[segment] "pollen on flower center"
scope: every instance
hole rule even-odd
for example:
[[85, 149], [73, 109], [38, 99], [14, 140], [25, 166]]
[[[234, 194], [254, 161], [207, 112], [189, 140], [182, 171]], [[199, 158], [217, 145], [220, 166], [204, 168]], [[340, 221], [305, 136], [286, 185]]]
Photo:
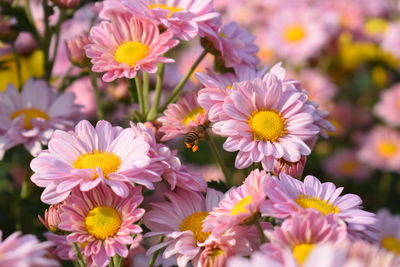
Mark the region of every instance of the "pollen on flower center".
[[120, 227], [121, 223], [121, 219], [119, 214], [114, 208], [105, 206], [100, 206], [91, 210], [88, 214], [85, 219], [85, 226], [88, 233], [94, 236], [98, 239], [104, 240], [110, 237], [115, 235]]
[[[116, 155], [114, 153], [110, 153], [101, 151], [92, 152], [80, 155], [77, 160], [73, 163], [73, 167], [77, 169], [89, 169], [96, 170], [97, 167], [101, 169], [104, 177], [108, 179], [108, 175], [112, 173], [117, 171], [120, 167], [121, 163], [121, 159]], [[94, 179], [99, 175], [95, 174]]]
[[37, 118], [41, 118], [45, 120], [48, 120], [49, 118], [47, 114], [43, 111], [38, 109], [32, 108], [29, 108], [25, 109], [21, 109], [17, 111], [10, 115], [10, 119], [14, 119], [22, 115], [24, 115], [24, 121], [23, 119], [24, 128], [27, 130], [32, 129], [31, 119]]
[[203, 232], [202, 229], [203, 220], [208, 216], [208, 212], [204, 211], [199, 211], [201, 212], [197, 212], [193, 213], [185, 218], [180, 225], [179, 228], [180, 231], [190, 231], [194, 234], [193, 235], [197, 242], [203, 243], [207, 238], [210, 234], [210, 232]]
[[250, 212], [246, 209], [247, 206], [253, 202], [252, 196], [250, 195], [249, 195], [245, 197], [238, 202], [231, 211], [230, 214], [233, 215], [238, 215], [238, 214]]
[[203, 108], [199, 107], [196, 108], [192, 110], [186, 115], [182, 121], [185, 125], [189, 125], [189, 123], [193, 122], [197, 122], [197, 120], [196, 119], [199, 114], [202, 115], [204, 115], [205, 111]]
[[129, 42], [127, 42], [119, 46], [116, 51], [114, 56], [116, 61], [119, 63], [125, 63], [132, 67], [134, 67], [138, 61], [142, 60], [144, 58], [148, 55], [149, 51], [149, 46], [147, 46], [139, 42], [133, 41]]
[[257, 140], [269, 141], [273, 142], [285, 135], [288, 132], [285, 128], [285, 119], [278, 113], [272, 110], [261, 110], [253, 113], [250, 117], [248, 121], [248, 125], [249, 125], [253, 132], [254, 139]]
[[391, 157], [395, 154], [396, 154], [398, 149], [397, 148], [396, 144], [389, 142], [385, 141], [378, 144], [378, 152], [384, 157], [390, 158]]
[[394, 253], [400, 254], [400, 239], [394, 238], [396, 237], [389, 236], [384, 238], [383, 238], [381, 242], [381, 246], [388, 250], [389, 251], [396, 252]]
[[300, 265], [304, 264], [309, 254], [315, 246], [315, 244], [301, 244], [299, 245], [295, 245], [297, 246], [293, 247], [293, 254], [295, 258]]
[[170, 17], [173, 13], [178, 12], [184, 10], [184, 9], [177, 7], [172, 6], [168, 6], [164, 4], [151, 4], [149, 5], [150, 9], [160, 8], [161, 9], [168, 10], [169, 12], [168, 17]]
[[340, 211], [338, 207], [318, 198], [319, 197], [311, 197], [303, 195], [299, 195], [295, 200], [296, 203], [302, 207], [306, 209], [308, 208], [312, 208], [317, 210], [321, 212], [322, 214], [327, 215], [332, 213], [334, 214], [339, 212]]
[[305, 38], [306, 34], [307, 34], [305, 30], [301, 25], [294, 24], [286, 27], [283, 34], [285, 40], [291, 43], [296, 43], [300, 41]]

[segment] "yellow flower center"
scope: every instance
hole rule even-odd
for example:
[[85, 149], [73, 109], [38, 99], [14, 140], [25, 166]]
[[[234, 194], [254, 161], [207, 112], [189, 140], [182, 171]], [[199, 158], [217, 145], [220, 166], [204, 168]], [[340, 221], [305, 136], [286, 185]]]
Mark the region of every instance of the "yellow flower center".
[[300, 41], [305, 38], [307, 34], [305, 30], [301, 25], [297, 24], [293, 24], [288, 26], [284, 29], [284, 31], [283, 35], [285, 40], [290, 43], [296, 43]]
[[232, 89], [232, 86], [231, 85], [227, 85], [226, 88], [226, 89], [230, 89], [228, 90]]
[[217, 248], [218, 249], [214, 249], [211, 254], [210, 256], [212, 259], [213, 260], [217, 257], [223, 254], [225, 252], [221, 249]]
[[187, 125], [192, 122], [197, 122], [197, 120], [196, 119], [199, 114], [202, 115], [204, 115], [205, 111], [203, 108], [199, 107], [197, 107], [189, 112], [182, 121], [185, 125]]
[[388, 250], [389, 251], [391, 251], [395, 253], [400, 254], [400, 240], [394, 237], [388, 236], [389, 237], [385, 237], [381, 242], [381, 246]]
[[369, 20], [368, 20], [365, 25], [364, 28], [365, 32], [369, 35], [373, 35], [382, 34], [387, 30], [388, 26], [388, 21], [384, 19], [378, 18], [373, 18]]
[[296, 203], [302, 207], [306, 209], [308, 208], [312, 208], [319, 211], [324, 215], [331, 214], [339, 213], [340, 209], [336, 206], [331, 204], [324, 200], [321, 200], [317, 197], [310, 197], [303, 195], [299, 195], [295, 200]]
[[115, 60], [119, 63], [125, 63], [132, 67], [134, 67], [138, 61], [142, 60], [143, 59], [148, 55], [149, 51], [149, 47], [139, 42], [133, 41], [129, 42], [127, 42], [119, 46], [116, 51], [114, 57], [115, 55]]
[[[95, 150], [96, 151], [80, 155], [77, 160], [73, 163], [73, 167], [77, 169], [89, 169], [96, 170], [97, 167], [101, 169], [104, 177], [107, 178], [109, 174], [117, 171], [120, 167], [121, 163], [121, 159], [113, 153], [104, 152]], [[98, 178], [97, 172], [93, 178], [94, 179]]]
[[391, 142], [385, 141], [384, 141], [379, 144], [378, 145], [378, 151], [381, 156], [388, 158], [390, 158], [397, 153], [398, 150], [397, 145]]
[[170, 11], [169, 12], [169, 13], [167, 17], [170, 17], [173, 13], [178, 12], [184, 10], [184, 9], [177, 7], [172, 6], [168, 6], [164, 4], [151, 4], [149, 5], [150, 9], [158, 8], [166, 10]]
[[357, 162], [353, 160], [349, 160], [342, 163], [340, 167], [340, 171], [344, 174], [349, 175], [353, 174], [357, 169], [359, 165], [358, 162]]
[[205, 241], [210, 234], [210, 232], [203, 232], [202, 230], [203, 220], [208, 216], [208, 212], [204, 211], [199, 211], [201, 212], [196, 212], [186, 217], [182, 222], [179, 227], [180, 232], [181, 231], [191, 231], [196, 241], [202, 243]]
[[299, 244], [301, 245], [296, 245], [293, 249], [293, 254], [295, 258], [300, 265], [304, 264], [310, 252], [312, 251], [315, 246], [315, 244]]
[[14, 119], [22, 115], [24, 115], [24, 121], [23, 119], [24, 128], [27, 130], [32, 129], [31, 119], [37, 118], [41, 118], [45, 120], [47, 120], [49, 119], [48, 115], [44, 112], [38, 109], [32, 108], [28, 108], [26, 109], [22, 109], [17, 111], [10, 115], [10, 119]]
[[276, 112], [272, 110], [259, 110], [261, 111], [256, 111], [249, 117], [248, 124], [253, 131], [253, 135], [255, 140], [259, 140], [268, 141], [274, 142], [275, 141], [286, 134], [287, 130], [285, 128], [285, 119], [281, 115], [281, 114]]
[[115, 235], [120, 227], [121, 223], [121, 219], [119, 213], [114, 208], [105, 206], [100, 206], [91, 210], [88, 214], [85, 219], [85, 226], [88, 233], [94, 236], [98, 239], [104, 240], [110, 237]]
[[249, 212], [246, 208], [247, 206], [253, 202], [252, 196], [250, 195], [249, 195], [240, 200], [234, 207], [231, 211], [230, 214], [233, 215], [238, 215], [242, 213], [246, 213]]

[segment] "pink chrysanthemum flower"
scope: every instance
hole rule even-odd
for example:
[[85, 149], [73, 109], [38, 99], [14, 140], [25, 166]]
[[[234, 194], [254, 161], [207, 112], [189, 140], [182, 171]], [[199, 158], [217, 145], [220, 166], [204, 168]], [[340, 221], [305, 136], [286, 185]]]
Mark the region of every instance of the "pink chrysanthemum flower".
[[386, 90], [381, 93], [381, 98], [380, 102], [378, 102], [374, 108], [374, 113], [379, 116], [382, 120], [390, 125], [395, 126], [400, 126], [400, 84], [395, 84], [390, 88]]
[[268, 179], [267, 192], [268, 199], [261, 208], [263, 215], [267, 216], [271, 216], [279, 218], [286, 218], [290, 216], [296, 216], [301, 212], [308, 209], [313, 209], [318, 211], [324, 215], [328, 215], [333, 214], [344, 221], [348, 226], [348, 233], [352, 236], [364, 236], [370, 238], [374, 238], [374, 225], [376, 221], [375, 214], [362, 210], [362, 200], [358, 195], [350, 194], [340, 195], [344, 188], [338, 188], [331, 182], [322, 183], [316, 178], [312, 176], [305, 176], [304, 183], [286, 174], [281, 174], [279, 178]]
[[381, 246], [387, 250], [395, 253], [400, 256], [400, 215], [393, 215], [389, 213], [387, 209], [381, 209], [377, 214], [377, 224], [376, 226], [379, 232], [379, 236], [378, 240]]
[[217, 206], [223, 194], [212, 189], [208, 189], [205, 199], [200, 193], [178, 189], [175, 193], [166, 193], [165, 197], [170, 201], [151, 204], [152, 209], [146, 213], [144, 220], [144, 224], [152, 231], [145, 236], [166, 236], [163, 242], [150, 248], [147, 253], [151, 254], [157, 250], [166, 247], [163, 257], [168, 258], [175, 255], [179, 267], [184, 267], [190, 261], [200, 254], [202, 244], [206, 241], [210, 234], [209, 232], [203, 231], [202, 223], [214, 206]]
[[56, 131], [49, 143], [48, 150], [40, 153], [38, 157], [32, 160], [31, 167], [34, 173], [31, 179], [36, 185], [46, 188], [42, 194], [41, 200], [46, 203], [51, 204], [59, 203], [67, 198], [73, 188], [78, 187], [83, 191], [88, 191], [101, 184], [107, 184], [118, 195], [122, 197], [128, 197], [129, 189], [134, 183], [143, 185], [150, 189], [154, 189], [152, 183], [162, 180], [157, 173], [146, 169], [151, 162], [148, 154], [150, 146], [143, 137], [137, 137], [131, 128], [125, 129], [118, 127], [112, 127], [110, 123], [105, 121], [99, 121], [95, 128], [87, 121], [80, 121], [73, 132]]
[[341, 179], [348, 178], [352, 179], [356, 181], [362, 181], [368, 178], [371, 170], [368, 166], [362, 163], [358, 160], [356, 151], [349, 149], [346, 149], [334, 152], [332, 155], [325, 159], [323, 164], [324, 168], [329, 176], [333, 177], [336, 179]]
[[[67, 236], [65, 235], [59, 235], [52, 232], [47, 232], [43, 234], [47, 239], [48, 240], [52, 242], [54, 246], [55, 247], [50, 250], [50, 252], [60, 259], [63, 260], [67, 261], [76, 260], [76, 255], [74, 250], [70, 242], [67, 241]], [[80, 247], [82, 248], [82, 244]]]
[[178, 44], [178, 41], [173, 39], [173, 34], [169, 31], [160, 34], [157, 25], [150, 21], [145, 19], [140, 19], [126, 14], [122, 14], [118, 16], [112, 16], [110, 21], [104, 21], [91, 29], [89, 37], [91, 44], [85, 46], [86, 53], [93, 64], [92, 71], [97, 72], [105, 72], [102, 79], [106, 82], [110, 82], [118, 78], [134, 78], [139, 70], [151, 73], [157, 72], [157, 64], [174, 62], [174, 60], [163, 57], [162, 55]]
[[400, 23], [396, 22], [389, 25], [388, 29], [385, 32], [381, 45], [384, 50], [396, 56], [396, 57], [400, 57], [400, 52], [398, 48], [400, 45], [400, 36], [399, 38], [400, 30]]
[[67, 237], [67, 242], [76, 243], [82, 245], [81, 253], [85, 256], [89, 266], [94, 266], [103, 267], [109, 264], [110, 258], [117, 254], [122, 257], [127, 257], [129, 250], [127, 246], [134, 244], [134, 240], [131, 235], [140, 233], [142, 230], [139, 226], [135, 224], [145, 213], [144, 209], [137, 208], [143, 200], [141, 193], [141, 187], [129, 187], [128, 197], [122, 198], [114, 194], [110, 188], [104, 185], [102, 185], [90, 191], [84, 192], [75, 189], [70, 197], [68, 197], [61, 209], [61, 215], [62, 221], [59, 225], [59, 228], [70, 233]]
[[186, 134], [190, 132], [197, 127], [206, 125], [208, 121], [207, 113], [197, 102], [198, 91], [194, 91], [187, 94], [180, 98], [177, 103], [169, 104], [167, 108], [164, 112], [164, 115], [157, 119], [162, 123], [162, 127], [158, 130], [163, 133], [165, 133], [161, 140], [166, 141], [172, 139], [177, 136]]
[[279, 262], [288, 264], [288, 262], [296, 263], [300, 266], [306, 262], [307, 258], [317, 244], [330, 242], [339, 243], [346, 240], [347, 234], [346, 224], [332, 214], [325, 216], [317, 211], [309, 210], [308, 211], [285, 220], [280, 227], [275, 227], [273, 231], [267, 231], [266, 234], [270, 242], [262, 246], [261, 249], [267, 256]]
[[275, 160], [274, 167], [272, 174], [278, 177], [280, 173], [284, 173], [296, 178], [300, 179], [304, 170], [305, 165], [307, 161], [307, 157], [306, 156], [302, 156], [298, 162], [288, 162], [284, 160], [280, 159], [279, 160]]
[[264, 169], [269, 171], [273, 170], [275, 159], [283, 159], [289, 162], [298, 162], [302, 156], [310, 154], [311, 148], [304, 142], [316, 137], [321, 130], [315, 123], [315, 107], [307, 101], [307, 95], [294, 89], [283, 90], [283, 83], [273, 74], [267, 74], [263, 80], [257, 78], [251, 82], [234, 83], [233, 92], [224, 99], [223, 110], [228, 118], [213, 125], [213, 129], [215, 133], [228, 138], [223, 146], [225, 150], [232, 152], [239, 150], [235, 163], [235, 167], [241, 169], [248, 167], [254, 162], [261, 162]]
[[0, 161], [6, 150], [18, 144], [24, 144], [25, 148], [34, 156], [38, 154], [42, 149], [42, 145], [46, 145], [55, 129], [70, 130], [81, 115], [80, 110], [81, 106], [74, 104], [75, 95], [68, 93], [58, 94], [51, 89], [45, 81], [29, 79], [23, 87], [21, 94], [11, 83], [3, 94], [0, 91]]
[[51, 242], [44, 242], [40, 243], [38, 239], [34, 236], [29, 234], [27, 235], [22, 235], [21, 232], [16, 232], [6, 238], [7, 239], [2, 240], [2, 231], [0, 231], [0, 266], [14, 266], [35, 267], [60, 266], [59, 262], [47, 257], [48, 250], [52, 244]]
[[393, 129], [387, 128], [382, 126], [378, 126], [372, 129], [372, 130], [363, 141], [362, 146], [358, 154], [359, 160], [375, 168], [380, 168], [386, 170], [392, 171], [396, 171], [400, 170], [400, 133]]
[[259, 60], [256, 55], [259, 49], [255, 42], [256, 37], [248, 31], [235, 22], [231, 22], [222, 26], [210, 23], [207, 24], [207, 26], [202, 28], [207, 41], [211, 42], [213, 49], [211, 50], [216, 50], [222, 57], [225, 67], [236, 67], [240, 64], [246, 64], [254, 66], [258, 64]]
[[170, 184], [171, 191], [178, 187], [192, 191], [206, 191], [207, 185], [202, 176], [194, 172], [189, 172], [187, 168], [182, 164], [180, 160], [176, 155], [178, 151], [171, 151], [170, 148], [163, 144], [157, 143], [154, 131], [140, 123], [137, 124], [131, 123], [131, 127], [137, 137], [143, 136], [150, 146], [148, 154], [151, 162], [147, 168], [148, 169], [155, 172]]
[[159, 25], [161, 24], [175, 34], [179, 39], [186, 40], [192, 39], [198, 35], [199, 29], [204, 22], [220, 16], [219, 12], [214, 12], [213, 7], [213, 0], [193, 0], [189, 1], [181, 0], [138, 0], [134, 1], [126, 0], [122, 0], [123, 3], [130, 12], [135, 16], [141, 16], [149, 19]]
[[237, 188], [234, 188], [227, 192], [217, 207], [215, 207], [205, 219], [203, 225], [203, 230], [212, 232], [212, 235], [219, 236], [231, 228], [249, 221], [260, 211], [260, 207], [266, 198], [266, 191], [267, 181], [272, 177], [264, 171], [259, 171], [258, 169], [251, 172], [242, 185]]

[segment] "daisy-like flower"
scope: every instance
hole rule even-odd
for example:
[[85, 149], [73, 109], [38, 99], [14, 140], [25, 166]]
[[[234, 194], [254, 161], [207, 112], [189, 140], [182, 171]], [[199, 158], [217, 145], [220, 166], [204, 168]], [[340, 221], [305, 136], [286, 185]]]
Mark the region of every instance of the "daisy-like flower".
[[42, 194], [41, 200], [46, 203], [51, 204], [59, 203], [67, 198], [73, 188], [77, 187], [83, 191], [88, 191], [102, 184], [107, 184], [119, 197], [128, 197], [129, 189], [134, 183], [143, 185], [150, 189], [154, 188], [152, 183], [162, 180], [158, 174], [150, 170], [145, 169], [151, 162], [148, 154], [150, 146], [143, 137], [139, 137], [129, 128], [112, 127], [111, 123], [104, 121], [99, 121], [95, 128], [87, 121], [80, 121], [73, 132], [56, 131], [49, 143], [48, 150], [44, 151], [36, 158], [32, 160], [31, 167], [34, 173], [31, 179], [37, 186], [46, 188]]
[[298, 162], [302, 156], [310, 155], [311, 149], [304, 141], [316, 138], [321, 128], [315, 124], [316, 107], [307, 101], [307, 95], [295, 89], [289, 89], [288, 85], [284, 87], [282, 82], [275, 74], [267, 74], [263, 80], [257, 78], [252, 81], [233, 84], [233, 92], [224, 99], [223, 109], [227, 118], [214, 124], [213, 129], [215, 133], [228, 138], [223, 146], [225, 150], [232, 152], [239, 150], [235, 163], [235, 167], [241, 169], [248, 167], [254, 162], [261, 162], [264, 169], [269, 171], [273, 170], [275, 159], [283, 159], [289, 162]]
[[131, 123], [131, 127], [137, 137], [144, 137], [147, 143], [149, 143], [150, 147], [148, 154], [151, 161], [147, 169], [155, 172], [156, 173], [169, 183], [171, 191], [178, 187], [192, 191], [206, 191], [207, 187], [206, 181], [204, 180], [202, 176], [190, 171], [184, 166], [176, 155], [178, 151], [171, 151], [170, 148], [163, 144], [157, 143], [155, 135], [152, 129], [145, 127], [145, 125], [140, 123], [137, 124]]
[[349, 149], [345, 149], [336, 152], [327, 158], [324, 162], [323, 166], [327, 173], [332, 177], [339, 179], [349, 178], [358, 181], [363, 181], [369, 177], [370, 169], [368, 166], [362, 163], [358, 160], [356, 151]]
[[390, 125], [395, 126], [400, 126], [400, 84], [395, 84], [390, 88], [382, 92], [381, 96], [381, 100], [378, 102], [374, 108], [374, 113], [379, 116], [382, 120]]
[[381, 45], [384, 50], [396, 56], [396, 57], [400, 57], [400, 52], [398, 48], [400, 44], [400, 40], [399, 36], [400, 30], [400, 23], [396, 22], [396, 23], [389, 24], [389, 25], [383, 36], [383, 39]]
[[25, 148], [34, 156], [38, 154], [42, 149], [42, 145], [46, 145], [53, 133], [55, 129], [70, 130], [81, 115], [80, 110], [81, 106], [74, 104], [75, 95], [68, 93], [58, 94], [51, 89], [45, 81], [29, 79], [23, 87], [19, 94], [17, 88], [10, 84], [5, 92], [0, 92], [0, 159], [2, 159], [5, 151], [14, 146], [20, 144], [24, 144]]
[[[65, 261], [76, 260], [76, 254], [70, 242], [67, 241], [67, 236], [65, 235], [59, 235], [52, 232], [47, 232], [43, 235], [51, 242], [52, 242], [54, 247], [50, 250], [51, 253], [56, 256], [60, 259]], [[82, 247], [84, 245], [80, 245], [82, 249]]]
[[173, 104], [169, 104], [167, 108], [164, 112], [164, 115], [157, 119], [162, 123], [162, 127], [158, 130], [164, 134], [160, 141], [166, 141], [174, 138], [177, 136], [186, 134], [190, 132], [197, 127], [201, 126], [205, 126], [208, 122], [207, 112], [202, 107], [201, 108], [197, 102], [198, 91], [194, 91], [183, 95], [178, 102]]
[[151, 204], [152, 208], [144, 217], [144, 224], [152, 231], [144, 236], [146, 237], [153, 236], [166, 236], [163, 242], [150, 248], [147, 253], [150, 254], [162, 248], [167, 247], [163, 254], [164, 259], [176, 255], [178, 267], [184, 267], [190, 261], [200, 254], [202, 244], [206, 241], [211, 233], [204, 231], [202, 226], [203, 222], [213, 207], [217, 206], [223, 194], [212, 189], [208, 189], [205, 199], [200, 193], [178, 189], [175, 193], [166, 193], [165, 197], [170, 201]]
[[395, 253], [400, 257], [400, 215], [393, 215], [389, 213], [387, 209], [381, 209], [377, 214], [377, 228], [379, 231], [379, 236], [378, 240], [381, 246], [387, 250]]
[[346, 225], [343, 221], [339, 220], [332, 214], [325, 216], [317, 211], [309, 210], [303, 213], [285, 220], [280, 227], [275, 227], [273, 231], [267, 231], [266, 234], [270, 242], [262, 246], [261, 249], [266, 255], [275, 260], [282, 263], [295, 262], [300, 266], [305, 263], [310, 253], [315, 247], [318, 244], [330, 242], [339, 243], [345, 241], [347, 236]]
[[220, 236], [232, 227], [251, 221], [255, 217], [260, 210], [260, 207], [266, 198], [266, 190], [267, 182], [272, 177], [264, 171], [259, 171], [258, 169], [251, 172], [242, 185], [237, 188], [234, 188], [227, 192], [217, 207], [215, 207], [205, 219], [203, 225], [203, 230], [212, 232], [213, 235]]
[[360, 197], [353, 194], [340, 195], [344, 188], [338, 188], [331, 182], [322, 183], [316, 178], [312, 176], [305, 176], [304, 183], [288, 175], [282, 173], [279, 178], [273, 178], [268, 180], [267, 191], [267, 195], [269, 199], [265, 201], [261, 208], [263, 216], [271, 216], [279, 218], [286, 218], [290, 216], [295, 216], [307, 209], [313, 209], [318, 211], [322, 214], [327, 216], [333, 214], [344, 221], [347, 225], [348, 232], [352, 237], [365, 235], [367, 237], [374, 238], [374, 225], [376, 221], [375, 214], [362, 210], [362, 201]]
[[103, 81], [110, 82], [118, 78], [134, 78], [139, 70], [151, 73], [157, 72], [157, 64], [174, 62], [174, 60], [163, 57], [162, 55], [178, 44], [178, 41], [173, 39], [173, 35], [171, 31], [166, 31], [161, 34], [156, 24], [148, 20], [140, 18], [134, 17], [128, 14], [122, 14], [117, 16], [112, 16], [109, 21], [104, 21], [91, 29], [89, 39], [91, 43], [85, 46], [86, 53], [93, 64], [92, 71], [97, 72], [106, 72], [103, 76]]
[[363, 141], [362, 145], [358, 154], [358, 158], [363, 162], [373, 167], [391, 171], [396, 171], [400, 170], [400, 133], [393, 129], [388, 128], [381, 126], [377, 126], [369, 133]]
[[52, 244], [51, 242], [41, 242], [34, 236], [29, 234], [27, 235], [22, 235], [21, 232], [16, 232], [6, 238], [7, 239], [2, 240], [2, 231], [0, 231], [0, 266], [15, 266], [34, 267], [41, 266], [45, 267], [50, 266], [60, 266], [59, 262], [47, 257], [48, 250]]
[[143, 200], [141, 192], [142, 187], [133, 187], [129, 188], [128, 197], [122, 198], [114, 194], [110, 188], [104, 185], [102, 185], [88, 192], [82, 192], [76, 189], [73, 192], [61, 208], [61, 217], [62, 221], [59, 225], [59, 228], [70, 233], [67, 237], [67, 241], [81, 245], [81, 253], [85, 256], [89, 266], [94, 266], [103, 267], [108, 265], [111, 257], [117, 254], [124, 258], [128, 256], [129, 250], [127, 246], [134, 244], [134, 240], [131, 235], [140, 233], [142, 230], [139, 226], [135, 224], [145, 213], [144, 209], [137, 208]]
[[255, 42], [256, 37], [248, 31], [235, 22], [231, 22], [222, 26], [215, 24], [209, 23], [204, 27], [202, 29], [205, 36], [203, 42], [203, 44], [207, 43], [206, 48], [215, 54], [222, 56], [225, 67], [236, 67], [240, 64], [246, 64], [254, 66], [258, 64], [259, 60], [256, 55], [259, 49]]
[[180, 0], [136, 0], [138, 1], [123, 0], [122, 2], [131, 13], [135, 16], [141, 16], [151, 20], [158, 25], [162, 25], [174, 33], [175, 36], [183, 40], [190, 40], [197, 36], [201, 25], [206, 21], [220, 16], [219, 12], [214, 12], [213, 7], [213, 0], [194, 0], [190, 1]]

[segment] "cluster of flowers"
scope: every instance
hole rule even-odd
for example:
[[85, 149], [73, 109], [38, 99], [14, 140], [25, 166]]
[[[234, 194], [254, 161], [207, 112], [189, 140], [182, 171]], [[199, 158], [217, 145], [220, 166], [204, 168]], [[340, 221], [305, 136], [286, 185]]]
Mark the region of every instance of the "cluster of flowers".
[[[98, 20], [90, 31], [67, 42], [69, 57], [72, 62], [92, 75], [93, 87], [97, 82], [96, 73], [102, 73], [102, 83], [122, 83], [135, 79], [139, 106], [133, 107], [135, 120], [127, 127], [114, 126], [108, 121], [99, 119], [95, 126], [83, 119], [82, 106], [76, 103], [74, 94], [54, 91], [45, 79], [29, 79], [18, 88], [10, 84], [0, 95], [0, 159], [12, 147], [22, 144], [34, 157], [30, 164], [33, 174], [30, 179], [36, 186], [42, 188], [41, 201], [50, 205], [41, 221], [49, 231], [45, 235], [49, 242], [40, 243], [34, 236], [15, 233], [0, 243], [0, 266], [59, 266], [57, 259], [76, 262], [81, 266], [121, 266], [123, 260], [132, 265], [222, 266], [386, 266], [400, 266], [400, 218], [382, 210], [376, 215], [363, 209], [361, 197], [353, 194], [342, 194], [343, 188], [309, 175], [302, 179], [307, 157], [311, 154], [319, 136], [326, 137], [336, 129], [328, 119], [329, 114], [297, 76], [307, 79], [307, 73], [293, 74], [282, 67], [282, 63], [259, 69], [255, 37], [236, 23], [221, 24], [220, 13], [215, 11], [211, 0], [159, 0], [105, 0], [94, 7]], [[270, 41], [271, 48], [283, 59], [290, 58], [293, 64], [305, 64], [320, 52], [337, 32], [337, 15], [334, 11], [340, 10], [340, 1], [328, 4], [319, 0], [311, 7], [303, 1], [295, 1], [290, 6], [268, 5], [275, 18], [269, 22], [270, 36], [282, 36]], [[183, 164], [176, 151], [163, 143], [186, 135], [184, 144], [193, 151], [198, 150], [200, 138], [207, 140], [212, 151], [218, 150], [212, 140], [214, 135], [224, 138], [223, 150], [236, 153], [234, 167], [246, 173], [239, 185], [223, 192], [209, 185], [203, 177]], [[366, 143], [358, 156], [378, 168], [398, 171], [400, 156], [400, 135], [379, 127]], [[190, 41], [199, 36], [203, 52], [188, 73], [172, 91], [163, 90], [164, 64], [173, 62], [171, 50], [181, 43]], [[207, 53], [213, 56], [215, 68], [195, 73], [202, 89], [188, 92], [180, 97], [184, 86]], [[387, 123], [398, 126], [398, 116], [391, 115], [391, 109], [398, 104], [388, 90], [375, 110]], [[80, 5], [78, 0], [53, 0], [54, 5], [63, 10]], [[232, 176], [224, 165], [223, 158], [216, 154], [227, 184], [231, 186]], [[149, 74], [157, 73], [154, 97], [149, 101]], [[330, 101], [336, 88], [327, 86], [329, 92], [322, 94]], [[327, 84], [322, 78], [310, 86], [322, 88]], [[163, 93], [170, 95], [163, 107], [159, 107]], [[329, 12], [321, 16], [322, 3]], [[98, 116], [102, 116], [101, 107], [97, 102]], [[284, 15], [294, 11], [301, 16]], [[155, 244], [154, 237], [161, 237]]]

